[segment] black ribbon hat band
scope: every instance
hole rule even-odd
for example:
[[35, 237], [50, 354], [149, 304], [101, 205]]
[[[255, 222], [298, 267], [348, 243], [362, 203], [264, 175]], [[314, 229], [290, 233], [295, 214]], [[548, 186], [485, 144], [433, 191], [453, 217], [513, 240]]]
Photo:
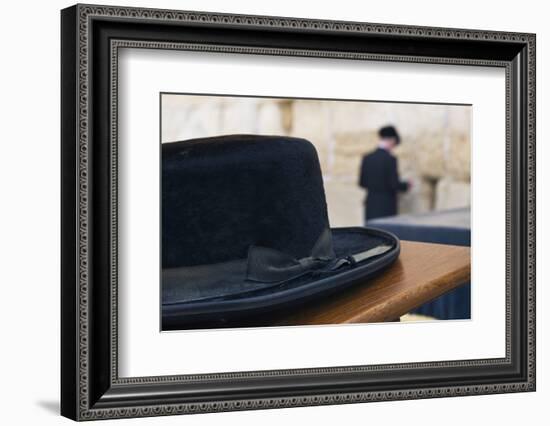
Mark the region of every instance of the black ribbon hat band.
[[311, 255], [300, 259], [297, 259], [287, 254], [274, 249], [257, 246], [251, 246], [248, 253], [247, 280], [252, 281], [270, 283], [287, 281], [308, 273], [315, 272], [320, 273], [333, 271], [345, 265], [349, 265], [354, 263], [354, 259], [350, 256], [338, 259], [335, 255], [332, 243], [332, 238], [330, 229], [326, 228], [321, 234], [315, 244], [311, 252]]

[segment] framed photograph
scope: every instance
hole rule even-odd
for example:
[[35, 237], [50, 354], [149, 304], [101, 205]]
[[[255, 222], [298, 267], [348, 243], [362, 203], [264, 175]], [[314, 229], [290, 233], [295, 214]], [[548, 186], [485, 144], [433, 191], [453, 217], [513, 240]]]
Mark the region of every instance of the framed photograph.
[[62, 154], [61, 414], [73, 420], [86, 420], [515, 392], [535, 390], [535, 35], [531, 34], [87, 5], [76, 5], [61, 11], [62, 87]]

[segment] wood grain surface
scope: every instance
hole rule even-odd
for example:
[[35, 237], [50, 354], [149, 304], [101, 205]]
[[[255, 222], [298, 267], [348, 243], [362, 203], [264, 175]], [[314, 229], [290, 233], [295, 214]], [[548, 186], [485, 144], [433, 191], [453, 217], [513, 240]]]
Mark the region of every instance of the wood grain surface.
[[378, 322], [393, 321], [415, 308], [469, 281], [470, 277], [470, 248], [458, 246], [401, 241], [401, 254], [396, 262], [377, 277], [357, 286], [336, 294], [327, 299], [303, 307], [299, 312], [278, 319], [270, 325], [309, 325]]

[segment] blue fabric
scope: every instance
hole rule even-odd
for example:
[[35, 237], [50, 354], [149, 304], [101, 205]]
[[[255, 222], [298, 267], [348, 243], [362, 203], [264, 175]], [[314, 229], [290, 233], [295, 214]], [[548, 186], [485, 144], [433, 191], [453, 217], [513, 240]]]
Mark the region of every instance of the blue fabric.
[[470, 246], [470, 229], [437, 226], [421, 225], [393, 223], [379, 223], [376, 221], [369, 221], [367, 225], [386, 230], [395, 234], [402, 240], [441, 244], [464, 246]]
[[[470, 246], [471, 242], [470, 235], [470, 209], [466, 208], [422, 214], [396, 216], [389, 218], [370, 220], [367, 225], [391, 232], [403, 240], [464, 246]], [[471, 286], [469, 282], [464, 285], [419, 307], [412, 312], [441, 319], [471, 319]]]

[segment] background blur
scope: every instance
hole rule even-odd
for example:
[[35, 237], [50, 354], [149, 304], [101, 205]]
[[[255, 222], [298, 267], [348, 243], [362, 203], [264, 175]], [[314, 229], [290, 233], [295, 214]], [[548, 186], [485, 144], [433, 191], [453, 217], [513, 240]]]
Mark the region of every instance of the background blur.
[[401, 143], [394, 152], [398, 159], [401, 179], [413, 179], [413, 189], [399, 196], [399, 213], [419, 213], [470, 206], [470, 148], [471, 106], [348, 101], [287, 99], [162, 94], [162, 143], [201, 137], [238, 133], [273, 134], [295, 136], [307, 139], [315, 145], [321, 162], [331, 227], [362, 225], [365, 193], [358, 185], [358, 176], [362, 155], [378, 146], [378, 128], [388, 124], [394, 124], [401, 136]]

